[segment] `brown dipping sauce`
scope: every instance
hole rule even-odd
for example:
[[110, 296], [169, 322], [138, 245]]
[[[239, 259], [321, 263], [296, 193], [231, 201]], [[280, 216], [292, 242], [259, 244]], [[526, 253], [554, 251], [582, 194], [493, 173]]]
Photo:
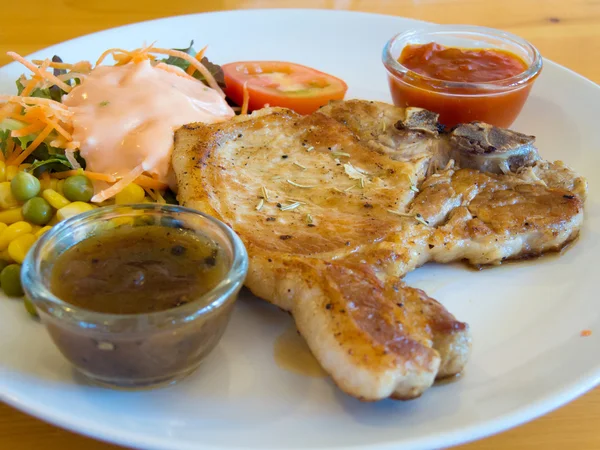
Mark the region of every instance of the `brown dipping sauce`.
[[[213, 349], [225, 330], [237, 291], [221, 304], [196, 315], [205, 305], [198, 301], [201, 296], [214, 288], [227, 276], [231, 261], [227, 251], [210, 238], [186, 229], [159, 225], [121, 226], [100, 232], [81, 241], [60, 253], [49, 270], [50, 290], [63, 301], [94, 313], [120, 314], [100, 327], [91, 327], [57, 321], [52, 316], [44, 315], [48, 330], [61, 352], [82, 372], [95, 382], [113, 387], [130, 388], [141, 388], [169, 383], [181, 378], [195, 369], [203, 358]], [[177, 311], [189, 302], [198, 302], [197, 308], [182, 315]], [[164, 316], [153, 317], [153, 313], [161, 312]]]
[[206, 237], [184, 230], [155, 225], [139, 227], [119, 227], [84, 240], [62, 253], [55, 262], [52, 270], [50, 284], [51, 291], [65, 302], [96, 312], [118, 314], [132, 314], [151, 313], [181, 306], [212, 290], [223, 279], [227, 268], [223, 257], [217, 245]]

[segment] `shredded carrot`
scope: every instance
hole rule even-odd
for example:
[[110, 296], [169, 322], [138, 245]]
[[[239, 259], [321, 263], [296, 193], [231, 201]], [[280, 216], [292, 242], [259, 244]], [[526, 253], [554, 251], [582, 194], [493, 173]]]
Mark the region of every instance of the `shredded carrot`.
[[151, 53], [163, 54], [175, 57], [180, 58], [186, 61], [203, 75], [210, 87], [217, 91], [223, 98], [225, 95], [208, 69], [195, 58], [182, 51], [171, 49], [156, 48], [151, 45], [150, 46], [131, 51], [127, 51], [123, 49], [115, 48], [109, 49], [102, 53], [96, 62], [96, 67], [102, 63], [107, 56], [111, 55], [116, 59], [118, 58], [117, 53], [120, 53], [131, 58], [132, 61], [136, 62], [148, 59], [154, 59]]
[[135, 183], [144, 188], [148, 188], [160, 190], [164, 190], [168, 188], [167, 184], [155, 179], [145, 175], [140, 175], [135, 181]]
[[[198, 52], [195, 56], [195, 59], [200, 62], [202, 62], [201, 61], [206, 51], [208, 46], [206, 46]], [[196, 72], [196, 68], [193, 65], [189, 64], [191, 65], [187, 67], [186, 73], [191, 76]]]
[[111, 175], [95, 172], [87, 171], [79, 169], [75, 170], [70, 170], [52, 173], [52, 177], [59, 179], [67, 178], [71, 176], [78, 175], [82, 174], [93, 180], [102, 181], [113, 183], [117, 182], [117, 178]]
[[36, 139], [29, 144], [10, 164], [19, 165], [24, 162], [24, 161], [48, 136], [53, 130], [53, 126], [49, 124], [43, 130], [36, 138]]
[[11, 137], [23, 137], [35, 132], [39, 131], [44, 128], [45, 125], [41, 122], [37, 122], [21, 128], [20, 129], [11, 131]]
[[9, 114], [7, 117], [20, 121], [31, 123], [27, 116], [16, 113], [11, 113], [13, 114]]
[[28, 97], [8, 95], [0, 95], [0, 101], [4, 101], [13, 103], [17, 103], [23, 105], [40, 105], [54, 107], [60, 110], [68, 110], [67, 106], [64, 105], [51, 99], [44, 98], [38, 97]]
[[[66, 63], [62, 63], [50, 61], [48, 65], [49, 67], [64, 70], [69, 70], [73, 68], [73, 64]], [[43, 63], [48, 60], [32, 60], [33, 65], [34, 64], [39, 65], [43, 64]]]
[[248, 113], [249, 97], [249, 92], [247, 86], [248, 81], [245, 81], [243, 85], [243, 101], [240, 115], [245, 115]]
[[73, 168], [74, 169], [80, 169], [81, 167], [74, 154], [74, 150], [69, 149], [65, 149], [65, 156]]
[[158, 63], [153, 67], [161, 69], [174, 74], [181, 77], [196, 81], [193, 77], [189, 75], [181, 69], [174, 66], [163, 63]]
[[35, 105], [37, 106], [32, 106], [27, 108], [24, 115], [22, 115], [22, 120], [26, 122], [33, 123], [39, 121], [43, 121], [47, 117], [50, 112], [43, 106]]
[[24, 97], [30, 96], [28, 95], [31, 94], [35, 88], [35, 86], [40, 82], [39, 78], [34, 76], [28, 82], [24, 88], [20, 95]]
[[132, 57], [129, 55], [127, 55], [113, 54], [113, 59], [116, 61], [115, 66], [121, 66], [126, 64], [132, 61]]
[[92, 197], [91, 201], [95, 203], [100, 203], [107, 199], [112, 197], [116, 195], [137, 178], [144, 172], [144, 167], [140, 164], [133, 169], [127, 174], [124, 176], [117, 182], [108, 188], [103, 190], [97, 194]]
[[46, 122], [54, 127], [54, 129], [66, 139], [69, 141], [72, 141], [72, 137], [70, 133], [65, 130], [61, 125], [54, 120], [46, 117], [45, 122]]
[[584, 329], [586, 330], [582, 330], [580, 334], [583, 337], [588, 337], [592, 335], [592, 331], [588, 329]]
[[72, 71], [65, 74], [58, 75], [57, 78], [63, 81], [68, 81], [73, 79], [77, 79], [84, 80], [87, 78], [87, 75], [79, 72], [77, 72]]
[[7, 52], [7, 55], [19, 62], [29, 69], [35, 74], [42, 78], [46, 79], [59, 87], [66, 92], [70, 92], [71, 87], [59, 79], [51, 73], [45, 70], [41, 70], [41, 68], [26, 60], [26, 59], [14, 52]]
[[[133, 57], [134, 50], [133, 52], [118, 48], [111, 48], [102, 53], [98, 59], [95, 64], [96, 67], [100, 65], [104, 60], [107, 56], [111, 55], [114, 59], [118, 61], [120, 57], [121, 61], [125, 55], [126, 56], [129, 57], [128, 63]], [[117, 53], [121, 53], [123, 55], [117, 55]], [[140, 50], [142, 49], [137, 49]]]
[[177, 57], [183, 59], [187, 61], [192, 65], [203, 75], [210, 87], [215, 90], [225, 98], [225, 95], [214, 78], [210, 72], [206, 67], [193, 57], [182, 51], [170, 49], [166, 49], [150, 47], [148, 51], [154, 53], [165, 54], [171, 56]]
[[61, 136], [57, 137], [57, 138], [50, 141], [49, 144], [51, 147], [60, 148], [65, 148], [67, 144], [67, 141]]
[[157, 198], [156, 194], [155, 194], [153, 189], [141, 186], [143, 187], [145, 191], [152, 200], [156, 201], [157, 199]]

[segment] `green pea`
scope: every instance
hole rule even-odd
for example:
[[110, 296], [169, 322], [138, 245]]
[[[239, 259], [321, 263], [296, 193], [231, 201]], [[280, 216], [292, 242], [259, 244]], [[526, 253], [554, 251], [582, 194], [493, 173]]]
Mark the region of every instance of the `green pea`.
[[7, 266], [9, 265], [9, 262], [5, 260], [0, 260], [0, 272]]
[[4, 291], [7, 296], [14, 297], [19, 297], [24, 295], [24, 291], [23, 291], [20, 277], [21, 267], [19, 264], [10, 264], [4, 268], [0, 274], [0, 285]]
[[24, 300], [24, 305], [26, 310], [30, 315], [34, 317], [38, 317], [38, 314], [36, 309], [33, 303], [29, 298], [30, 297], [25, 296], [23, 300]]
[[41, 186], [40, 181], [35, 176], [23, 171], [19, 171], [13, 178], [11, 182], [11, 190], [14, 197], [19, 201], [23, 202], [35, 196], [40, 192]]
[[25, 220], [36, 225], [46, 225], [51, 219], [53, 215], [53, 210], [49, 203], [44, 199], [40, 197], [35, 197], [26, 201], [22, 208], [22, 213]]
[[83, 175], [76, 175], [67, 178], [64, 183], [63, 188], [63, 195], [69, 200], [73, 202], [77, 201], [86, 202], [90, 201], [94, 193], [93, 185], [90, 179]]

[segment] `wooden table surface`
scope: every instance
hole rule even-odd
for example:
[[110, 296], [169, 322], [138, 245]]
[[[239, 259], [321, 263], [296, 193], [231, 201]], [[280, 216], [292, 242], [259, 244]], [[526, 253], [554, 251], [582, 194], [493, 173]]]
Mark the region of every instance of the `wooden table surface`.
[[[596, 82], [600, 82], [600, 0], [244, 0], [105, 0], [101, 2], [65, 0], [31, 0], [27, 2], [10, 1], [2, 2], [2, 13], [5, 17], [0, 28], [0, 66], [8, 62], [5, 52], [11, 50], [27, 54], [53, 44], [85, 34], [125, 24], [167, 16], [229, 9], [294, 7], [341, 9], [389, 14], [443, 23], [465, 23], [501, 28], [520, 35], [534, 44], [544, 56], [570, 68]], [[512, 430], [459, 448], [467, 450], [525, 449], [542, 448], [546, 450], [569, 448], [580, 450], [600, 449], [600, 387], [570, 404], [544, 417]], [[113, 450], [117, 447], [79, 436], [44, 423], [0, 403], [0, 448], [10, 450], [35, 449], [70, 449]]]

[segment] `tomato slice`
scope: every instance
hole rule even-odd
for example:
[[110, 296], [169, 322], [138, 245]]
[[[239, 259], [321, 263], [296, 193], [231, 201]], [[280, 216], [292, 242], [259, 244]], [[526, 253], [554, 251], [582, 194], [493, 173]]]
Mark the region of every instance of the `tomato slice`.
[[240, 106], [243, 100], [243, 85], [247, 82], [249, 97], [249, 111], [260, 109], [268, 105], [289, 108], [301, 114], [310, 114], [331, 100], [342, 100], [347, 90], [347, 84], [342, 80], [333, 76], [299, 64], [275, 61], [246, 61], [226, 64], [222, 66], [225, 76], [225, 94]]

